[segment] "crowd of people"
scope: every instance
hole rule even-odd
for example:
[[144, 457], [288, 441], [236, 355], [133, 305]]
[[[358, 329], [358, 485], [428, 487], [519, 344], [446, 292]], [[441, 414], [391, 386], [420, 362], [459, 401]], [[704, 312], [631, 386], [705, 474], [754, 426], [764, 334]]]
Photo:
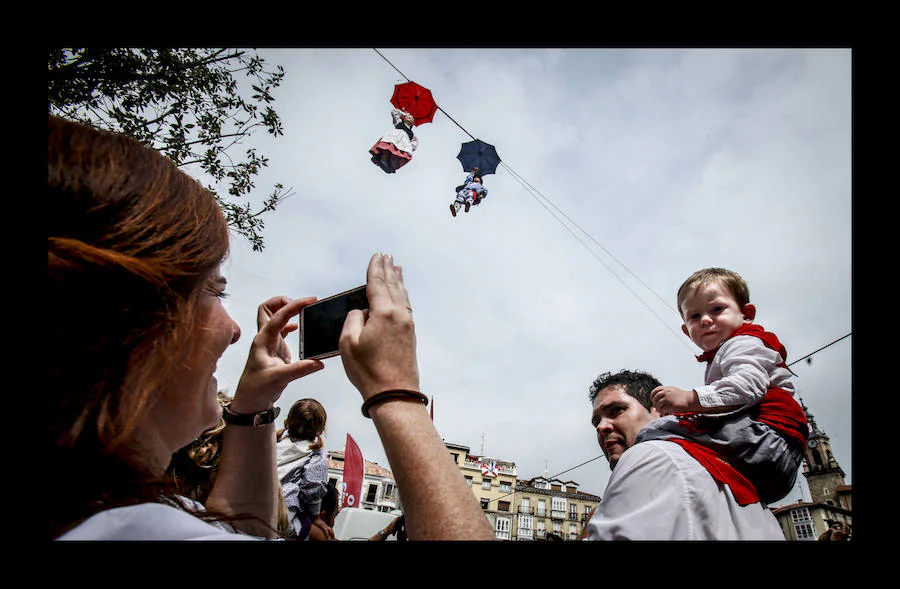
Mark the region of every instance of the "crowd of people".
[[[321, 360], [293, 360], [285, 337], [298, 328], [295, 318], [315, 298], [277, 295], [262, 302], [244, 370], [231, 397], [220, 396], [214, 375], [219, 357], [244, 334], [220, 303], [227, 286], [220, 269], [229, 249], [228, 223], [213, 194], [158, 152], [127, 136], [48, 116], [48, 276], [56, 314], [67, 318], [49, 324], [50, 349], [66, 350], [50, 364], [49, 406], [39, 448], [69, 488], [45, 498], [41, 534], [47, 540], [333, 540], [336, 489], [328, 481], [322, 442], [327, 412], [316, 399], [302, 399], [293, 405], [278, 432], [276, 402], [288, 384], [324, 368]], [[705, 351], [700, 360], [708, 362], [706, 384], [689, 389], [665, 386], [648, 373], [627, 370], [601, 373], [589, 388], [592, 425], [612, 471], [606, 491], [586, 525], [583, 540], [785, 540], [767, 503], [796, 475], [796, 456], [789, 451], [784, 464], [777, 448], [792, 449], [800, 426], [792, 421], [794, 402], [780, 342], [753, 327], [754, 312], [743, 282], [729, 273], [711, 271], [685, 282], [678, 299], [686, 334]], [[411, 540], [496, 540], [479, 504], [434, 427], [420, 383], [412, 309], [402, 270], [390, 254], [374, 253], [365, 271], [369, 309], [349, 311], [339, 341], [341, 364], [378, 433], [401, 495], [404, 514], [388, 527]], [[723, 450], [759, 442], [759, 451], [741, 462]]]

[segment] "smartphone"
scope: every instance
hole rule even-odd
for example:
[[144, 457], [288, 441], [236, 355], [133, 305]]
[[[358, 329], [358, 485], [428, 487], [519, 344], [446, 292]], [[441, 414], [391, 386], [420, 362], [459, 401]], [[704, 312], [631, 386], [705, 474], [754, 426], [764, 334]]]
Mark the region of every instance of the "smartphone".
[[368, 309], [368, 302], [365, 285], [319, 300], [301, 309], [299, 336], [300, 340], [299, 359], [322, 359], [334, 356], [339, 354], [338, 342], [347, 314], [354, 309]]

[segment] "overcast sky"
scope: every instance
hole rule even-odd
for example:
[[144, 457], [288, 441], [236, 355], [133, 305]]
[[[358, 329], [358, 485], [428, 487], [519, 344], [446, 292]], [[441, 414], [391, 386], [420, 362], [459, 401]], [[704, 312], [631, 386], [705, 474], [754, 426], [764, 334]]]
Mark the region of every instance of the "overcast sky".
[[[415, 314], [422, 391], [434, 398], [435, 425], [444, 440], [470, 446], [472, 453], [516, 462], [520, 480], [546, 474], [579, 483], [582, 490], [602, 496], [610, 472], [590, 423], [589, 387], [598, 373], [626, 368], [650, 371], [665, 384], [689, 388], [702, 384], [704, 367], [693, 358], [699, 351], [681, 331], [674, 296], [683, 279], [700, 267], [721, 266], [740, 272], [748, 281], [759, 324], [779, 335], [792, 362], [851, 333], [851, 58], [850, 49], [378, 49], [293, 49], [261, 49], [258, 54], [286, 70], [284, 82], [274, 93], [286, 134], [276, 139], [258, 133], [249, 141], [271, 159], [256, 182], [258, 203], [277, 181], [296, 192], [265, 220], [265, 251], [255, 252], [237, 235], [224, 269], [231, 295], [224, 303], [244, 332], [218, 363], [219, 387], [234, 392], [253, 336], [257, 304], [274, 295], [324, 297], [365, 283], [366, 264], [374, 252], [391, 253], [402, 268]], [[793, 366], [797, 391], [827, 435], [851, 484], [851, 335]], [[278, 404], [284, 413], [298, 398], [315, 397], [327, 408], [326, 448], [343, 451], [348, 432], [359, 444], [365, 458], [390, 468], [372, 422], [360, 415], [361, 400], [337, 357], [325, 360], [326, 369], [288, 385]], [[440, 108], [432, 122], [414, 128], [420, 142], [411, 162], [391, 176], [370, 162], [368, 150], [391, 126], [390, 99], [395, 85], [408, 79], [430, 88]], [[452, 218], [448, 206], [465, 175], [456, 154], [472, 136], [495, 146], [504, 164], [484, 181], [490, 193], [482, 205]], [[810, 498], [803, 482], [777, 506]], [[298, 338], [291, 333], [290, 343], [296, 357]]]

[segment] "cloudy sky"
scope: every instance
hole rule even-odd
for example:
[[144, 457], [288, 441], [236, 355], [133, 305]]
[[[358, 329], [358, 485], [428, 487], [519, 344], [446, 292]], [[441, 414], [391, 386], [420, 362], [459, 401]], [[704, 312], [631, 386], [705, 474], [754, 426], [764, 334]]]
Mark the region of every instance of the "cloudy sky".
[[[224, 267], [231, 295], [224, 304], [245, 332], [218, 362], [219, 387], [234, 391], [254, 332], [256, 305], [273, 295], [324, 297], [365, 283], [366, 264], [374, 252], [391, 253], [402, 267], [415, 313], [422, 390], [435, 399], [435, 425], [445, 440], [470, 446], [472, 453], [516, 462], [521, 480], [545, 474], [580, 483], [582, 490], [602, 496], [610, 472], [590, 424], [589, 386], [598, 373], [626, 368], [650, 371], [664, 383], [687, 388], [702, 384], [704, 366], [693, 358], [700, 351], [682, 333], [674, 299], [679, 284], [697, 268], [722, 265], [742, 273], [749, 284], [759, 323], [780, 335], [792, 362], [827, 345], [811, 359], [794, 364], [797, 390], [832, 443], [835, 455], [851, 483], [851, 311], [851, 60], [850, 49], [386, 49], [260, 49], [260, 56], [285, 68], [285, 81], [274, 93], [286, 134], [276, 139], [257, 133], [249, 142], [271, 158], [257, 182], [259, 201], [277, 181], [296, 192], [266, 219], [264, 252], [253, 252], [245, 239], [234, 237], [231, 257]], [[347, 380], [339, 357], [325, 360], [326, 369], [289, 385], [278, 403], [285, 412], [299, 397], [319, 398], [328, 411], [326, 448], [343, 450], [348, 432], [359, 444], [365, 458], [389, 467], [373, 423], [360, 415], [361, 397]], [[410, 164], [390, 176], [369, 161], [368, 149], [391, 127], [390, 100], [395, 85], [410, 79], [430, 89], [441, 109], [432, 122], [415, 128], [420, 144]], [[482, 205], [452, 218], [448, 206], [465, 173], [456, 157], [462, 144], [475, 137], [495, 146], [504, 164], [484, 180], [490, 194]], [[809, 496], [802, 482], [778, 506]]]

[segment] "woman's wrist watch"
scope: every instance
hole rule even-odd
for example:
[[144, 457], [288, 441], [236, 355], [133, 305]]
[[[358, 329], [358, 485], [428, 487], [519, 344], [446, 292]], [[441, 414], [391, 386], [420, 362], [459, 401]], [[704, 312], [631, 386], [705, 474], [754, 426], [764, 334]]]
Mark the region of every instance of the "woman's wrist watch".
[[273, 423], [280, 413], [280, 407], [274, 407], [260, 412], [249, 414], [242, 414], [234, 413], [230, 408], [230, 404], [223, 406], [222, 413], [222, 417], [226, 424], [231, 425], [261, 427]]

